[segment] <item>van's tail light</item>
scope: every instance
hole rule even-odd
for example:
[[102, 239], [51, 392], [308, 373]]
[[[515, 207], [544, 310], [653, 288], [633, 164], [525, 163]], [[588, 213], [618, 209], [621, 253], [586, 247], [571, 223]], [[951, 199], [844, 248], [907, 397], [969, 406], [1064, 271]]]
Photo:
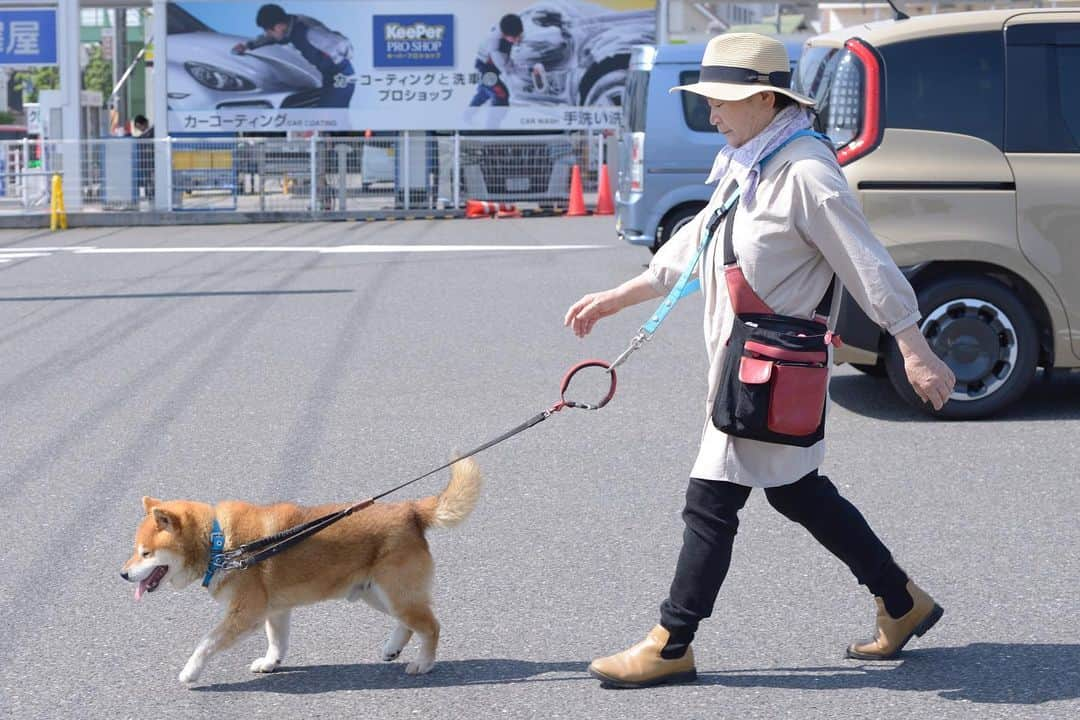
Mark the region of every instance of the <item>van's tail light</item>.
[[845, 43], [846, 52], [837, 69], [830, 91], [827, 133], [838, 148], [837, 158], [841, 165], [846, 165], [869, 153], [880, 143], [882, 131], [881, 61], [874, 49], [862, 40], [853, 37]]
[[644, 183], [644, 150], [645, 132], [634, 132], [630, 134], [631, 141], [629, 174], [630, 180], [630, 190], [633, 192], [642, 192]]

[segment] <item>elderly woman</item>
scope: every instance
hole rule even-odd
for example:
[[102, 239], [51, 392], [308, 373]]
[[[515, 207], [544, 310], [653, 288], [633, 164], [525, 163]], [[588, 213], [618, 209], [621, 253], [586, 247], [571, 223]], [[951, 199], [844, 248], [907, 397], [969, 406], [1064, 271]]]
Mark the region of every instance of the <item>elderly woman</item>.
[[[894, 335], [904, 358], [907, 377], [920, 397], [938, 409], [949, 399], [955, 379], [948, 367], [933, 354], [916, 324], [920, 317], [913, 289], [870, 230], [830, 147], [810, 133], [812, 100], [790, 90], [789, 59], [781, 42], [757, 34], [735, 33], [715, 37], [706, 47], [699, 83], [675, 88], [707, 97], [711, 121], [728, 142], [717, 156], [708, 182], [718, 182], [710, 203], [657, 252], [647, 271], [613, 289], [586, 295], [569, 309], [564, 322], [580, 337], [587, 335], [599, 320], [631, 305], [666, 294], [694, 257], [709, 217], [737, 191], [736, 211], [722, 221], [731, 224], [730, 242], [747, 284], [775, 314], [811, 319], [836, 277], [870, 317]], [[728, 569], [740, 511], [754, 487], [763, 488], [770, 504], [787, 518], [800, 524], [848, 567], [876, 598], [876, 636], [847, 648], [848, 657], [874, 661], [894, 657], [914, 635], [921, 635], [940, 619], [942, 609], [906, 575], [860, 513], [818, 469], [824, 457], [824, 441], [802, 447], [727, 435], [710, 420], [721, 379], [725, 349], [736, 316], [723, 279], [721, 242], [709, 243], [695, 270], [704, 295], [704, 329], [709, 362], [707, 418], [686, 494], [683, 543], [668, 597], [661, 605], [659, 623], [641, 642], [620, 653], [593, 661], [589, 672], [609, 686], [638, 687], [696, 679], [696, 670], [690, 645], [700, 622], [709, 616]]]

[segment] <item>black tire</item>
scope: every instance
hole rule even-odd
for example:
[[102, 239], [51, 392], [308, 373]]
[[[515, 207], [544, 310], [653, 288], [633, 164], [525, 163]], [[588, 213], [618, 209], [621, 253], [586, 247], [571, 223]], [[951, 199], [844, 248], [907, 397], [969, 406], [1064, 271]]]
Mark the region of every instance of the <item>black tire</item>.
[[907, 380], [902, 357], [894, 339], [887, 342], [886, 367], [890, 381], [900, 396], [911, 405], [933, 416], [945, 419], [978, 419], [997, 413], [1023, 395], [1035, 375], [1039, 352], [1037, 329], [1031, 314], [1012, 290], [1000, 282], [984, 276], [965, 275], [957, 277], [941, 277], [918, 289], [917, 293], [923, 317], [920, 326], [931, 347], [950, 367], [957, 376], [957, 385], [949, 401], [939, 412], [917, 397]]
[[629, 63], [630, 54], [620, 54], [606, 59], [589, 67], [580, 82], [579, 97], [581, 106], [593, 106], [597, 105], [621, 107]]
[[887, 377], [887, 373], [884, 361], [880, 360], [875, 364], [847, 363], [853, 368], [869, 376], [877, 378], [883, 378]]
[[705, 204], [683, 206], [673, 211], [662, 220], [658, 237], [650, 247], [650, 251], [655, 254], [678, 230], [697, 215]]

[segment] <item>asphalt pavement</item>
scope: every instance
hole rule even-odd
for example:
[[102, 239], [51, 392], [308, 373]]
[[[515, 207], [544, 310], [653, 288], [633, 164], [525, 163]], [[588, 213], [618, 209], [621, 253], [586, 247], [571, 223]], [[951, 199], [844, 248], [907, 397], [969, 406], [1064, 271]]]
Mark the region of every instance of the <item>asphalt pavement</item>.
[[[841, 564], [754, 494], [743, 512], [731, 574], [695, 643], [700, 679], [695, 685], [639, 691], [602, 690], [585, 672], [589, 660], [635, 643], [655, 623], [680, 544], [682, 496], [704, 416], [705, 362], [699, 298], [688, 298], [620, 371], [617, 397], [602, 411], [567, 410], [479, 456], [486, 483], [477, 511], [462, 527], [428, 535], [436, 561], [436, 611], [443, 628], [438, 663], [428, 676], [405, 675], [416, 642], [393, 664], [378, 659], [393, 622], [362, 604], [327, 603], [295, 611], [289, 656], [278, 673], [254, 676], [247, 667], [266, 647], [261, 632], [211, 660], [197, 686], [183, 687], [176, 675], [219, 611], [201, 588], [161, 589], [137, 602], [118, 572], [131, 550], [143, 496], [315, 503], [358, 500], [402, 482], [517, 425], [555, 402], [563, 371], [584, 358], [614, 359], [652, 310], [651, 302], [603, 321], [582, 341], [561, 326], [565, 309], [584, 292], [607, 288], [641, 271], [649, 253], [616, 240], [609, 217], [103, 229], [0, 232], [0, 716], [13, 718], [272, 717], [464, 718], [1072, 718], [1080, 716], [1080, 530], [1080, 377], [1063, 375], [1039, 382], [1021, 403], [993, 421], [942, 423], [928, 420], [896, 398], [887, 383], [841, 367], [833, 379], [826, 474], [859, 506], [908, 572], [946, 608], [942, 622], [895, 661], [873, 664], [842, 659], [845, 646], [872, 629], [873, 601]], [[434, 493], [446, 483], [446, 472], [402, 491], [400, 500]]]

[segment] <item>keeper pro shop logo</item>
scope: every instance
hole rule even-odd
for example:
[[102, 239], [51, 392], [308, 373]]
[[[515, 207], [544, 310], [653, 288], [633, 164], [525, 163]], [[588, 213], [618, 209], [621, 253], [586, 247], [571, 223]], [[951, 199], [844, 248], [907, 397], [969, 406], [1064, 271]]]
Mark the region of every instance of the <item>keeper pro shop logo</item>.
[[454, 15], [373, 15], [373, 67], [454, 67]]

